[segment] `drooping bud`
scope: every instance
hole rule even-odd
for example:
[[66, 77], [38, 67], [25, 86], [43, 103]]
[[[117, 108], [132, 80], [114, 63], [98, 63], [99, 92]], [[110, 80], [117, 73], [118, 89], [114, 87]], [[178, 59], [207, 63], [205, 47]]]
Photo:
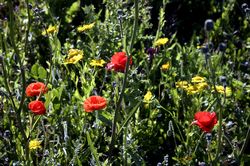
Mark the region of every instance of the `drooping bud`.
[[208, 19], [205, 21], [204, 28], [205, 31], [210, 31], [214, 29], [214, 24], [212, 19]]
[[227, 44], [223, 42], [219, 44], [218, 49], [219, 51], [224, 52], [225, 52], [227, 45]]

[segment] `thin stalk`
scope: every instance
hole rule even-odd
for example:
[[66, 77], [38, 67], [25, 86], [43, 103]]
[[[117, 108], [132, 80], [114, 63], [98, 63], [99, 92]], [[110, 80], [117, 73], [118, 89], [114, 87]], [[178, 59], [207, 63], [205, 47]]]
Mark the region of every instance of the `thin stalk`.
[[128, 133], [127, 129], [128, 131], [127, 125], [125, 129], [124, 129], [123, 144], [123, 165], [126, 166], [128, 165], [127, 160], [127, 131]]
[[164, 23], [164, 19], [166, 4], [166, 0], [163, 0], [163, 4], [162, 8], [160, 8], [159, 16], [159, 20], [156, 34], [154, 41], [154, 42], [159, 38], [161, 30], [162, 30], [162, 26], [163, 28], [165, 21]]
[[200, 136], [195, 148], [195, 149], [193, 153], [194, 156], [196, 152], [201, 141], [201, 140], [205, 133], [203, 132]]
[[246, 148], [250, 138], [250, 128], [249, 126], [246, 136], [246, 138], [240, 151], [240, 152], [239, 154], [240, 158], [243, 153], [245, 149]]
[[132, 52], [132, 50], [136, 36], [138, 23], [138, 11], [139, 13], [138, 4], [138, 0], [135, 0], [134, 4], [135, 6], [135, 15], [134, 17], [133, 30], [130, 45], [129, 49], [128, 51], [126, 46], [125, 50], [126, 48], [126, 53], [128, 56], [126, 63], [125, 72], [122, 86], [121, 93], [118, 100], [115, 111], [114, 116], [114, 118], [112, 124], [112, 131], [110, 147], [109, 153], [109, 157], [111, 157], [114, 146], [116, 135], [116, 131], [118, 114], [118, 110], [120, 110], [121, 104], [124, 94], [124, 93], [126, 86], [127, 79], [128, 73], [129, 68], [130, 60], [132, 57], [130, 53]]
[[[14, 33], [15, 35], [14, 27], [15, 29], [14, 20], [13, 16], [14, 18], [13, 8], [12, 4], [10, 0], [8, 0], [8, 6], [10, 10], [9, 14], [10, 20], [10, 27], [9, 25], [10, 31], [10, 40], [13, 47], [15, 53], [17, 57], [18, 62], [20, 66], [21, 75], [22, 81], [22, 95], [20, 103], [18, 108], [16, 112], [17, 122], [18, 120], [20, 130], [23, 138], [23, 144], [26, 145], [25, 148], [26, 156], [26, 160], [29, 161], [29, 155], [28, 140], [21, 122], [21, 110], [22, 110], [25, 98], [25, 88], [26, 86], [25, 73], [19, 52], [15, 42], [15, 40]], [[30, 26], [30, 14], [28, 4], [28, 0], [26, 0], [28, 15], [28, 25], [26, 33], [25, 50], [25, 56], [27, 53], [27, 47], [28, 37]], [[28, 163], [29, 165], [29, 162]]]
[[[159, 107], [163, 109], [169, 113], [173, 118], [172, 118], [177, 128], [180, 135], [180, 138], [182, 142], [185, 142], [185, 140], [183, 136], [179, 126], [178, 123], [178, 118], [177, 121], [174, 114], [173, 114], [169, 111], [159, 104]], [[187, 149], [186, 145], [185, 148]]]
[[[216, 83], [215, 78], [215, 70], [212, 65], [211, 57], [208, 57], [208, 65], [212, 78], [213, 90], [214, 88], [215, 93], [215, 97], [217, 102], [219, 106], [219, 118], [218, 116], [219, 121], [218, 136], [218, 140], [217, 149], [214, 161], [212, 162], [216, 163], [219, 157], [219, 155], [221, 151], [222, 134], [222, 105], [220, 99], [218, 95], [218, 92], [216, 88], [215, 81]], [[209, 48], [210, 39], [209, 36], [209, 32], [207, 32], [207, 42]], [[225, 95], [226, 95], [224, 92], [224, 102], [225, 100]]]

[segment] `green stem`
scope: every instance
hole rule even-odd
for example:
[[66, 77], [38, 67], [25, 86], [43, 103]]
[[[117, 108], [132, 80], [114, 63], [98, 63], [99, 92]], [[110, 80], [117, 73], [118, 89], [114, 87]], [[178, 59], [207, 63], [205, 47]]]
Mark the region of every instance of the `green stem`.
[[127, 125], [125, 129], [124, 129], [123, 144], [123, 155], [124, 157], [123, 158], [124, 162], [123, 160], [123, 165], [126, 166], [128, 165], [127, 160], [127, 131], [128, 133], [127, 129], [128, 131]]
[[110, 147], [109, 153], [109, 157], [113, 156], [112, 155], [112, 152], [114, 147], [116, 135], [117, 120], [118, 116], [118, 111], [120, 110], [121, 104], [124, 94], [124, 93], [126, 86], [127, 79], [128, 73], [129, 68], [130, 60], [132, 57], [130, 53], [131, 53], [134, 43], [136, 36], [137, 29], [138, 23], [138, 11], [139, 13], [138, 6], [138, 0], [135, 0], [135, 14], [134, 19], [133, 30], [130, 45], [129, 49], [128, 51], [126, 46], [125, 50], [126, 48], [126, 53], [128, 56], [126, 63], [125, 72], [122, 87], [121, 91], [116, 107], [114, 115], [114, 118], [112, 124], [112, 131]]
[[[25, 133], [24, 129], [22, 125], [21, 119], [21, 115], [20, 115], [22, 110], [25, 98], [25, 90], [26, 84], [25, 77], [25, 73], [24, 69], [18, 49], [15, 42], [15, 35], [14, 37], [15, 32], [14, 27], [15, 29], [13, 7], [11, 0], [8, 0], [8, 6], [10, 10], [9, 14], [10, 22], [9, 20], [10, 27], [9, 25], [10, 31], [10, 40], [13, 47], [15, 53], [17, 57], [18, 62], [20, 66], [21, 75], [22, 81], [22, 95], [20, 103], [18, 108], [16, 111], [16, 116], [19, 126], [23, 139], [23, 145], [27, 145], [25, 147], [26, 156], [26, 160], [29, 161], [29, 152], [28, 143], [28, 139]], [[27, 47], [28, 37], [30, 26], [30, 16], [28, 4], [28, 0], [26, 0], [27, 9], [28, 13], [28, 25], [26, 33], [25, 48], [25, 54], [27, 54]]]
[[154, 41], [154, 42], [159, 38], [160, 34], [161, 31], [163, 26], [164, 26], [164, 19], [166, 4], [166, 0], [163, 0], [163, 5], [161, 9], [160, 7], [159, 18], [158, 26], [156, 34]]
[[195, 148], [195, 149], [193, 153], [194, 156], [196, 152], [201, 141], [201, 140], [205, 133], [203, 132], [200, 136]]
[[[158, 103], [159, 104], [159, 108], [161, 108], [168, 112], [171, 116], [178, 130], [180, 137], [181, 141], [184, 142], [185, 142], [185, 140], [183, 136], [179, 126], [178, 123], [178, 118], [177, 121], [174, 114], [173, 114]], [[187, 148], [186, 146], [185, 148]]]
[[240, 158], [243, 153], [245, 149], [246, 148], [250, 138], [250, 127], [249, 127], [247, 132], [245, 140], [239, 154], [239, 156]]
[[[217, 103], [219, 106], [219, 118], [218, 116], [219, 121], [218, 136], [218, 140], [217, 149], [214, 161], [212, 162], [215, 163], [218, 161], [219, 155], [221, 151], [222, 134], [222, 105], [218, 94], [218, 90], [217, 92], [215, 81], [216, 83], [215, 76], [215, 70], [212, 65], [211, 58], [210, 56], [208, 59], [208, 67], [209, 67], [212, 78], [212, 80], [213, 88], [215, 92], [215, 96]], [[207, 33], [208, 39], [208, 46], [209, 44], [209, 33]], [[224, 94], [224, 103], [225, 101], [225, 92]]]

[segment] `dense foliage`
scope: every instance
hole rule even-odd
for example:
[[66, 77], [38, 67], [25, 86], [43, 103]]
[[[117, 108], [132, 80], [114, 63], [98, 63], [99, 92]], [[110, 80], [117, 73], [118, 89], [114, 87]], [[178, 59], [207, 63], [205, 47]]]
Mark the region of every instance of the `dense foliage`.
[[247, 165], [250, 161], [249, 145], [250, 129], [249, 124], [250, 102], [250, 5], [243, 1], [229, 0], [225, 1], [155, 0], [98, 0], [94, 1], [88, 0], [5, 0], [0, 3], [0, 128], [0, 164], [5, 165], [210, 165]]

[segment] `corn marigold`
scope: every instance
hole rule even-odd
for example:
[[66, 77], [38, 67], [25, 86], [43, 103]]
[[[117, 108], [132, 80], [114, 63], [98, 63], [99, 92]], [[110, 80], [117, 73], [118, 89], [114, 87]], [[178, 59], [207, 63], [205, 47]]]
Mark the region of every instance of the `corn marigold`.
[[103, 67], [106, 62], [102, 59], [98, 59], [94, 60], [91, 60], [90, 65], [95, 67], [96, 66]]
[[191, 82], [194, 83], [199, 83], [207, 81], [206, 80], [206, 78], [204, 77], [198, 76], [196, 76], [192, 78]]
[[184, 89], [188, 87], [188, 82], [186, 81], [179, 81], [175, 83], [177, 89], [178, 88], [183, 88]]
[[151, 92], [152, 91], [147, 91], [147, 92], [144, 96], [144, 102], [148, 103], [149, 101], [150, 103], [150, 99], [151, 100], [153, 96]]
[[53, 34], [57, 32], [58, 30], [57, 26], [54, 26], [50, 25], [47, 29], [42, 32], [42, 35], [45, 36], [48, 34], [49, 36], [49, 34]]
[[74, 49], [70, 49], [68, 53], [68, 57], [65, 59], [64, 64], [75, 64], [83, 58], [83, 52], [82, 50]]
[[193, 85], [188, 85], [188, 87], [184, 89], [187, 91], [187, 94], [195, 94], [199, 92], [199, 88], [198, 90], [197, 87]]
[[[228, 97], [232, 95], [232, 89], [230, 87], [226, 87], [225, 90], [223, 86], [215, 86], [217, 92], [222, 94], [226, 93], [227, 98]], [[215, 91], [214, 89], [213, 92]]]
[[41, 141], [39, 141], [36, 139], [32, 140], [29, 142], [29, 149], [31, 150], [35, 150], [39, 148], [42, 148], [41, 143]]
[[154, 46], [156, 47], [159, 46], [164, 45], [170, 40], [167, 38], [162, 38], [158, 39], [158, 40], [154, 42]]
[[170, 63], [168, 62], [166, 63], [161, 66], [161, 70], [164, 71], [168, 70], [170, 67]]
[[77, 27], [77, 31], [80, 32], [84, 32], [84, 31], [92, 29], [94, 27], [95, 23], [90, 23], [92, 24], [88, 24], [80, 26]]
[[195, 84], [196, 88], [200, 90], [203, 90], [208, 87], [208, 84], [206, 82], [203, 82]]

